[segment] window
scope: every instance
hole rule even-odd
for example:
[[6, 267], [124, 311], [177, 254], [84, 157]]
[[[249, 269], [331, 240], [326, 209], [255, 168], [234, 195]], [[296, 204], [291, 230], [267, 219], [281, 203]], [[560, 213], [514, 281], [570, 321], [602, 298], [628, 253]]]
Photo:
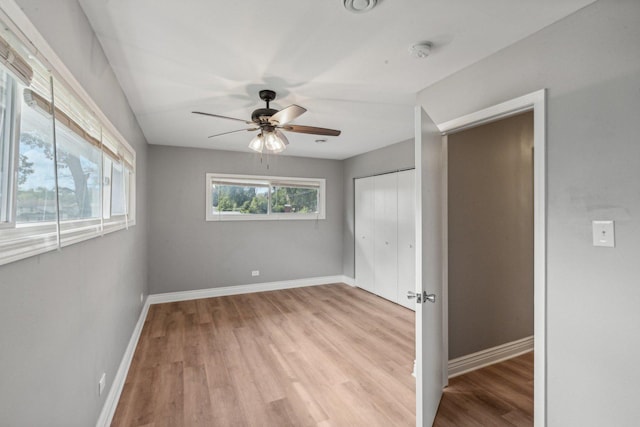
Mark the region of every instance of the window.
[[325, 179], [232, 175], [208, 173], [206, 177], [206, 221], [235, 220], [257, 220], [308, 219], [325, 219]]
[[49, 65], [45, 67], [9, 30], [0, 36], [0, 265], [61, 247], [127, 227], [135, 223], [135, 153], [106, 120], [99, 120], [82, 97], [59, 78]]
[[100, 199], [101, 193], [100, 170], [102, 159], [102, 154], [98, 148], [85, 142], [75, 134], [61, 125], [56, 124], [58, 181], [59, 203], [59, 213], [61, 221], [100, 218]]
[[16, 89], [16, 83], [9, 73], [0, 67], [0, 225], [8, 222], [11, 209], [11, 191], [13, 184], [13, 178], [12, 173], [14, 161], [14, 152], [12, 140], [13, 128], [15, 112], [13, 108]]
[[21, 97], [19, 106], [20, 118], [18, 125], [19, 144], [18, 148], [19, 156], [15, 220], [17, 224], [26, 223], [51, 222], [57, 220], [57, 206], [53, 141], [53, 125], [51, 113], [34, 109]]
[[319, 186], [314, 183], [306, 183], [293, 181], [287, 182], [277, 182], [272, 182], [271, 193], [271, 211], [275, 213], [306, 214], [314, 214], [318, 212], [319, 190]]

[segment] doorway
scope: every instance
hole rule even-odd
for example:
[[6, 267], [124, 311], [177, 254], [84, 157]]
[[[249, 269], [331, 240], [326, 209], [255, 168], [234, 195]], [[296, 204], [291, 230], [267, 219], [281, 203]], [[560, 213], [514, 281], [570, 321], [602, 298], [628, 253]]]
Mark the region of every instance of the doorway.
[[[450, 134], [489, 123], [528, 111], [533, 113], [533, 261], [534, 343], [534, 427], [546, 426], [546, 342], [546, 294], [547, 290], [546, 273], [546, 211], [546, 89], [537, 91], [493, 106], [441, 124], [438, 126], [444, 137], [445, 147]], [[448, 360], [448, 313], [446, 309], [448, 302], [448, 275], [445, 275], [443, 282], [443, 296], [445, 309], [443, 311], [444, 347], [446, 354], [445, 360]], [[447, 382], [447, 367], [443, 365], [443, 377]]]
[[[534, 426], [541, 427], [546, 424], [546, 178], [546, 155], [545, 90], [541, 90], [435, 126], [421, 106], [416, 107], [416, 192], [417, 213], [416, 253], [417, 291], [421, 296], [435, 292], [441, 294], [440, 303], [423, 307], [421, 303], [416, 311], [417, 403], [417, 426], [431, 425], [441, 393], [437, 387], [448, 383], [448, 272], [446, 220], [446, 180], [440, 178], [447, 163], [446, 154], [448, 135], [528, 111], [533, 112], [534, 148], [533, 189], [534, 211], [533, 249], [534, 295]], [[434, 366], [440, 366], [440, 376], [433, 370]], [[444, 136], [438, 141], [436, 130]], [[434, 210], [433, 206], [441, 206], [443, 211]], [[433, 317], [437, 312], [442, 322]], [[438, 348], [437, 354], [433, 354], [433, 346]], [[434, 275], [439, 269], [442, 265], [442, 272]], [[441, 336], [441, 341], [433, 339]], [[423, 275], [423, 270], [430, 275]]]
[[[533, 266], [533, 113], [529, 111], [447, 135], [447, 158], [448, 308], [449, 378], [456, 377], [445, 390], [435, 425], [447, 425], [447, 419], [462, 420], [451, 416], [451, 407], [463, 403], [475, 417], [481, 417], [489, 424], [499, 424], [506, 419], [518, 426], [531, 426], [533, 422], [533, 354]], [[509, 389], [498, 399], [489, 399]], [[494, 411], [497, 405], [502, 411]]]
[[513, 116], [450, 134], [447, 143], [447, 216], [448, 248], [448, 308], [449, 376], [481, 367], [515, 355], [509, 352], [512, 342], [516, 353], [526, 351], [521, 342], [527, 338], [532, 350], [533, 317], [533, 113], [528, 111]]

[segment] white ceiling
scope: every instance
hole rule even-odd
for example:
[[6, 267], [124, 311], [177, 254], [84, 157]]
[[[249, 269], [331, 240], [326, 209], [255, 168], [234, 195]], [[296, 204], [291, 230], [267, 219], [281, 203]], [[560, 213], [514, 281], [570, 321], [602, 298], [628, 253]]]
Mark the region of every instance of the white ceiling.
[[[245, 132], [209, 139], [209, 135], [243, 128], [242, 123], [191, 114], [194, 109], [248, 120], [253, 109], [265, 107], [257, 96], [260, 89], [271, 89], [279, 93], [271, 108], [280, 109], [294, 103], [309, 110], [292, 123], [343, 130], [342, 135], [319, 145], [313, 135], [288, 133], [290, 144], [284, 155], [342, 159], [411, 138], [413, 133], [413, 105], [418, 91], [576, 11], [594, 0], [378, 0], [378, 6], [368, 13], [352, 14], [343, 8], [343, 0], [182, 0], [80, 0], [149, 143], [153, 144], [249, 151], [247, 146], [253, 135]], [[434, 47], [428, 59], [416, 59], [409, 55], [408, 48], [419, 41], [431, 41]]]

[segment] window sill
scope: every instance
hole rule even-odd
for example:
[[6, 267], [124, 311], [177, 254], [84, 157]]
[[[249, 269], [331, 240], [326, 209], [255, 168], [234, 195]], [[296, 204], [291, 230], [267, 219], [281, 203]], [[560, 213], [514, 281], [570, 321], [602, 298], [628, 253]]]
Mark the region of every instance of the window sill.
[[207, 216], [206, 221], [220, 222], [241, 221], [265, 221], [308, 220], [325, 220], [326, 216], [323, 214], [317, 213], [319, 214], [273, 214], [263, 215], [259, 214], [251, 215], [244, 215], [240, 214], [236, 215], [230, 214], [215, 215]]

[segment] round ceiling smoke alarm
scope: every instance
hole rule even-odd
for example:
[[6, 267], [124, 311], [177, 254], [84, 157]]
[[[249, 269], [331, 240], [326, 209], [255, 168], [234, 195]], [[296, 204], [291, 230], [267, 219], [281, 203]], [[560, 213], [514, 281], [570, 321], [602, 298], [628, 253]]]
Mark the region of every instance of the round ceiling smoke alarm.
[[409, 51], [412, 56], [416, 58], [424, 58], [428, 57], [430, 53], [433, 45], [429, 42], [422, 42], [415, 44], [409, 48]]
[[355, 13], [360, 13], [369, 11], [376, 6], [377, 0], [344, 0], [344, 7], [349, 11]]

